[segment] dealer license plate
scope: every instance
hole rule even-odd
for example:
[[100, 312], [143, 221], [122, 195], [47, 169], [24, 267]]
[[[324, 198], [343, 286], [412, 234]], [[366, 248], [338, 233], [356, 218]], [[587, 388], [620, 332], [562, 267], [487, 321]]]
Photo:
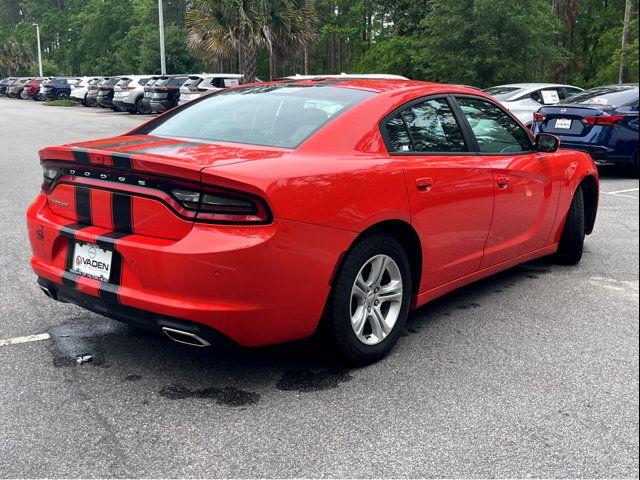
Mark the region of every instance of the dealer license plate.
[[558, 129], [570, 129], [571, 127], [572, 120], [570, 119], [556, 119], [555, 124], [555, 128]]
[[74, 273], [103, 281], [108, 282], [110, 278], [111, 265], [113, 252], [102, 248], [94, 244], [76, 242], [75, 245], [72, 265], [70, 271]]

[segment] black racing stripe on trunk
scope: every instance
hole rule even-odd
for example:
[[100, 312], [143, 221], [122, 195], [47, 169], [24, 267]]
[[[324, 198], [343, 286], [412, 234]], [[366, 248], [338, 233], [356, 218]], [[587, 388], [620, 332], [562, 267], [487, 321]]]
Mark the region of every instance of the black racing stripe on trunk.
[[149, 143], [159, 142], [164, 140], [163, 138], [159, 138], [153, 137], [155, 138], [146, 138], [134, 140], [125, 141], [117, 143], [113, 143], [101, 145], [93, 146], [89, 146], [83, 147], [93, 150], [98, 150], [108, 148], [114, 148], [130, 146], [137, 145], [141, 145]]
[[86, 224], [91, 225], [91, 192], [89, 188], [84, 187], [76, 186], [75, 191], [76, 213], [78, 222]]
[[114, 226], [114, 230], [118, 232], [129, 233], [133, 233], [132, 218], [132, 200], [131, 196], [117, 193], [112, 193], [112, 215]]
[[113, 152], [111, 155], [113, 165], [115, 168], [128, 169], [132, 169], [131, 158], [132, 154], [128, 153]]
[[61, 235], [71, 239], [75, 239], [75, 235], [76, 231], [89, 226], [86, 224], [77, 222], [60, 227], [60, 233]]
[[128, 236], [131, 233], [113, 231], [100, 236], [96, 240], [96, 244], [103, 248], [112, 249], [114, 248], [118, 239]]
[[85, 164], [89, 164], [90, 162], [89, 156], [88, 154], [88, 150], [83, 148], [73, 148], [72, 151], [74, 158], [74, 160], [78, 163]]

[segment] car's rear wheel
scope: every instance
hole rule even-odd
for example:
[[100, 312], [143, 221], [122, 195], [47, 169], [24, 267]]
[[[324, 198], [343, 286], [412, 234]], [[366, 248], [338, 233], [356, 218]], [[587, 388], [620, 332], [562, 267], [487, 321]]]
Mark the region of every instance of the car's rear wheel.
[[585, 234], [585, 219], [584, 196], [582, 187], [578, 187], [576, 191], [567, 215], [556, 255], [557, 261], [562, 264], [569, 265], [577, 264], [583, 256]]
[[347, 255], [337, 275], [325, 312], [325, 326], [328, 339], [332, 342], [340, 356], [349, 363], [355, 365], [366, 365], [380, 360], [391, 350], [397, 341], [405, 325], [408, 315], [412, 290], [410, 268], [406, 254], [400, 244], [393, 238], [384, 234], [376, 234], [364, 238], [355, 245]]
[[150, 114], [151, 110], [149, 106], [143, 102], [143, 98], [140, 98], [136, 103], [135, 111], [139, 114]]
[[59, 91], [56, 97], [59, 100], [66, 100], [69, 98], [69, 94], [68, 93], [64, 91]]
[[25, 88], [20, 93], [20, 98], [24, 100], [25, 100], [29, 99], [29, 95]]

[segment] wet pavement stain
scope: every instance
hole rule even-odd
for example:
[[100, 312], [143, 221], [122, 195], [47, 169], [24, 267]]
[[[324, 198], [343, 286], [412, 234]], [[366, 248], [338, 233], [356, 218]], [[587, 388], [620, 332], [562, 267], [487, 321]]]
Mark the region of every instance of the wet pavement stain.
[[481, 305], [477, 303], [473, 302], [466, 305], [460, 305], [455, 308], [462, 310], [466, 310], [473, 309], [481, 307]]
[[124, 377], [125, 382], [126, 381], [131, 382], [138, 381], [142, 379], [142, 376], [140, 375], [135, 374], [131, 374]]
[[345, 369], [329, 369], [316, 372], [309, 370], [292, 370], [285, 372], [283, 376], [276, 384], [276, 388], [283, 391], [313, 392], [336, 388], [341, 384], [349, 381], [353, 378]]
[[[106, 319], [98, 321], [80, 319], [66, 322], [48, 329], [52, 342], [47, 346], [52, 356], [52, 362], [55, 367], [81, 367], [98, 366], [104, 368], [110, 367], [105, 362], [104, 352], [99, 348], [97, 344], [100, 337], [126, 334], [126, 328], [116, 322]], [[78, 361], [79, 357], [91, 357], [90, 362]]]
[[214, 400], [218, 405], [223, 405], [233, 407], [239, 407], [258, 403], [260, 399], [260, 395], [256, 393], [244, 391], [233, 387], [218, 388], [214, 387], [192, 390], [180, 384], [174, 384], [163, 387], [158, 393], [165, 398], [172, 400], [179, 400], [191, 398]]
[[418, 330], [414, 328], [409, 328], [406, 330], [410, 333], [415, 334], [419, 333], [419, 330]]

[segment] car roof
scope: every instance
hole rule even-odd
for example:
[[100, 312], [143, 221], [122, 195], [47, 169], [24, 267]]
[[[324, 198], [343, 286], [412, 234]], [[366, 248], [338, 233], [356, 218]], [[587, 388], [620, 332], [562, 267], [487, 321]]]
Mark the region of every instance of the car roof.
[[342, 78], [365, 79], [400, 79], [407, 80], [406, 77], [394, 74], [350, 74], [342, 73], [340, 74], [325, 74], [305, 75], [297, 74], [290, 76], [284, 77], [284, 79], [299, 80], [303, 80], [327, 78]]
[[293, 80], [284, 80], [261, 83], [254, 83], [240, 87], [252, 86], [257, 87], [271, 85], [281, 85], [284, 83], [288, 85], [313, 86], [322, 86], [340, 88], [350, 88], [363, 90], [378, 94], [390, 92], [410, 92], [420, 90], [423, 95], [428, 95], [442, 93], [455, 93], [482, 96], [489, 98], [487, 94], [473, 88], [458, 85], [419, 81], [405, 79], [387, 78], [343, 78], [329, 77], [315, 78], [311, 79]]

